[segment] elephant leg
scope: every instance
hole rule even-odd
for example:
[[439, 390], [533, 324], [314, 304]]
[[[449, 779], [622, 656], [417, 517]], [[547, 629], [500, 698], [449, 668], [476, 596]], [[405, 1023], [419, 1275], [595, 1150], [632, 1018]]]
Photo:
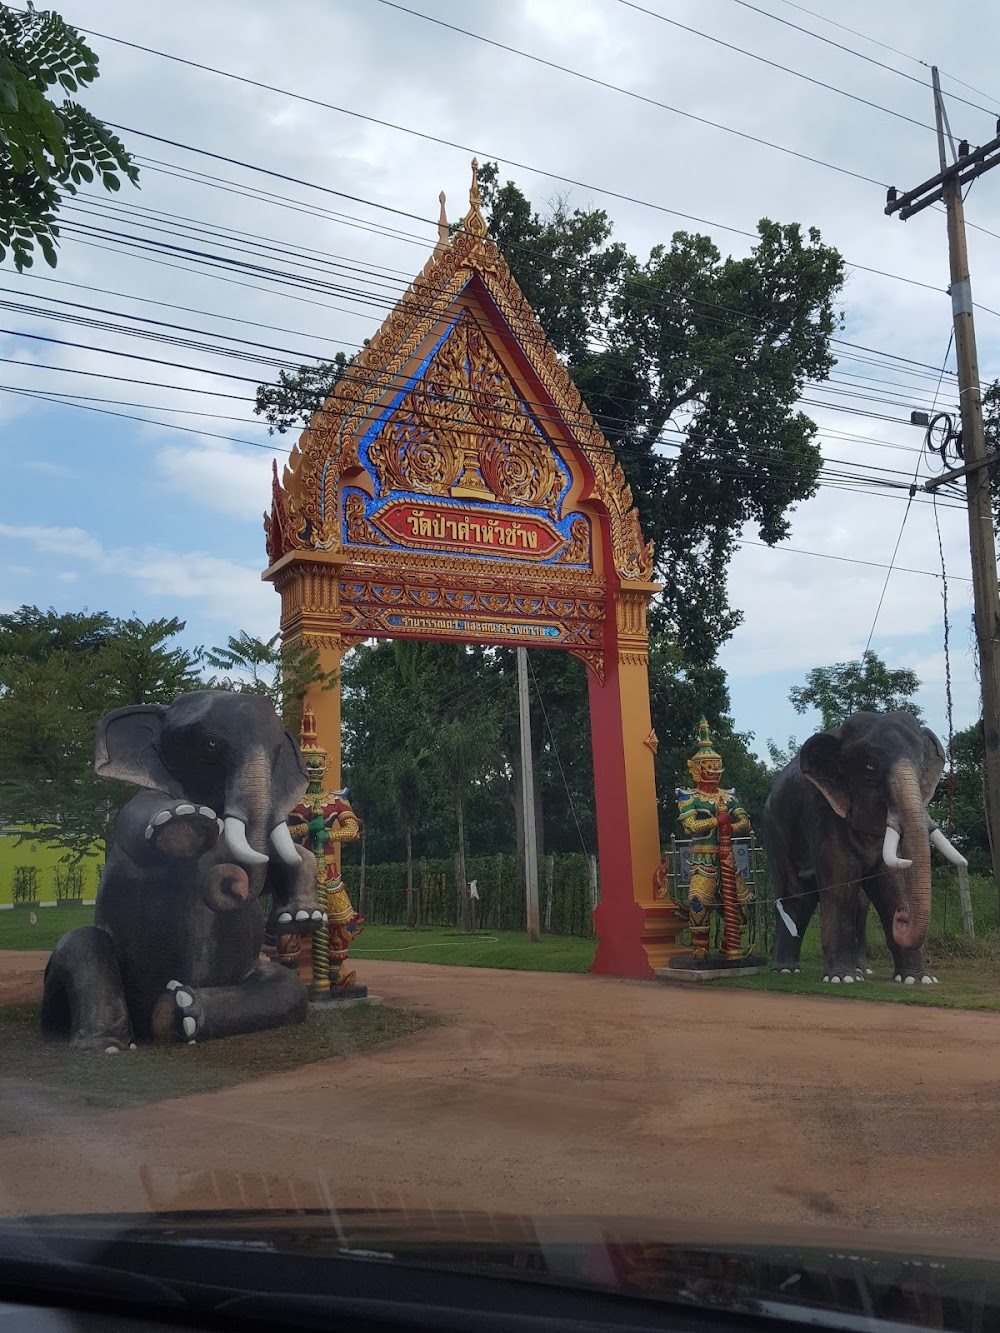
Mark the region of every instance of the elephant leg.
[[94, 926], [83, 926], [70, 931], [58, 941], [45, 970], [41, 1019], [43, 1039], [49, 1041], [68, 1040], [76, 1050], [115, 1052], [135, 1046], [119, 964], [111, 937], [106, 931]]
[[267, 886], [272, 896], [272, 908], [267, 924], [267, 932], [273, 936], [314, 929], [325, 919], [326, 903], [320, 904], [317, 885], [317, 863], [313, 852], [301, 846], [294, 846], [299, 859], [295, 865], [273, 859], [269, 868]]
[[778, 827], [768, 829], [766, 852], [775, 901], [774, 939], [771, 963], [772, 971], [793, 972], [799, 970], [801, 944], [806, 929], [817, 906], [815, 876], [810, 872], [801, 873]]
[[[799, 971], [802, 939], [816, 909], [818, 901], [818, 895], [814, 887], [804, 888], [801, 881], [792, 886], [777, 886], [776, 902], [780, 898], [781, 911], [775, 910], [775, 933], [771, 966], [774, 971], [786, 972]], [[794, 934], [784, 917], [790, 920], [795, 929]]]
[[167, 993], [158, 1001], [153, 1018], [154, 1032], [159, 1036], [173, 1036], [190, 1043], [254, 1032], [305, 1021], [308, 1008], [308, 993], [304, 984], [288, 969], [269, 961], [259, 961], [239, 984], [219, 987], [194, 987], [175, 981], [169, 982]]
[[867, 932], [870, 902], [868, 895], [862, 889], [858, 896], [858, 906], [856, 922], [857, 936], [857, 967], [866, 976], [872, 976], [873, 973], [868, 961], [868, 947]]
[[832, 982], [846, 982], [852, 985], [864, 972], [859, 970], [857, 926], [859, 890], [856, 883], [846, 883], [831, 876], [837, 886], [824, 890], [820, 924], [823, 968], [823, 979]]
[[896, 910], [906, 899], [905, 887], [895, 872], [883, 872], [867, 882], [868, 895], [879, 916], [894, 965], [894, 979], [906, 984], [934, 984], [938, 979], [928, 971], [923, 947], [909, 950], [899, 949], [893, 937], [893, 920]]

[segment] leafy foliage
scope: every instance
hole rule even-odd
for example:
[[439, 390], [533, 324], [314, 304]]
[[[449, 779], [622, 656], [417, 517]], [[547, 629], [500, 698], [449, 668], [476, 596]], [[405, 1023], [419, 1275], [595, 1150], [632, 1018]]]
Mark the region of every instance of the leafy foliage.
[[[0, 262], [10, 254], [18, 271], [31, 267], [36, 244], [49, 266], [56, 266], [57, 212], [63, 196], [76, 193], [78, 186], [98, 181], [108, 191], [119, 191], [122, 176], [137, 184], [139, 171], [117, 137], [72, 96], [98, 78], [98, 58], [78, 33], [53, 11], [36, 11], [30, 1], [24, 11], [0, 3]], [[66, 95], [58, 104], [48, 93], [57, 86]]]
[[280, 632], [265, 642], [242, 631], [228, 638], [226, 645], [204, 651], [204, 660], [216, 669], [235, 674], [210, 678], [203, 687], [267, 696], [289, 729], [297, 734], [301, 721], [302, 704], [310, 685], [319, 684], [325, 691], [337, 685], [338, 673], [324, 673], [319, 665], [319, 652], [296, 641], [282, 646]]
[[130, 704], [170, 702], [177, 694], [200, 685], [196, 670], [199, 655], [170, 645], [185, 626], [179, 619], [162, 619], [145, 623], [136, 618], [116, 620], [104, 613], [57, 613], [23, 605], [18, 611], [0, 616], [0, 820], [18, 827], [32, 827], [35, 839], [63, 844], [83, 856], [106, 834], [117, 807], [130, 791], [124, 785], [95, 777], [92, 766], [95, 727], [106, 711]]
[[[951, 829], [948, 835], [967, 858], [973, 874], [992, 875], [992, 859], [986, 821], [983, 788], [984, 741], [981, 721], [954, 734], [952, 746], [954, 777], [949, 770], [945, 772], [931, 807], [931, 815], [945, 830]], [[953, 787], [953, 799], [948, 799]]]
[[911, 698], [920, 689], [920, 681], [914, 672], [908, 668], [890, 669], [878, 655], [869, 650], [861, 660], [814, 668], [809, 674], [805, 685], [791, 688], [789, 698], [797, 713], [804, 714], [812, 707], [820, 712], [823, 730], [837, 727], [851, 714], [858, 711], [887, 712], [897, 710], [908, 711], [920, 719], [921, 711]]
[[[1000, 451], [1000, 380], [996, 380], [987, 388], [982, 397], [985, 435], [988, 449]], [[989, 474], [994, 514], [994, 523], [996, 530], [1000, 535], [1000, 463], [995, 462], [989, 466]]]
[[354, 358], [338, 352], [333, 361], [304, 366], [293, 372], [280, 371], [276, 385], [258, 385], [254, 412], [268, 421], [270, 434], [283, 434], [297, 425], [308, 426], [316, 412], [321, 409], [327, 396], [338, 381], [343, 378]]

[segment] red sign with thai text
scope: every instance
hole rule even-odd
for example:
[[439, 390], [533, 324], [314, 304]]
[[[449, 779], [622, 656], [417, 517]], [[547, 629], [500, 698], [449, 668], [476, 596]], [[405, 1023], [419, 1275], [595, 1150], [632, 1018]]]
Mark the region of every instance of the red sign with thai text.
[[540, 560], [549, 558], [566, 545], [566, 541], [555, 528], [543, 520], [533, 517], [514, 517], [468, 507], [394, 500], [377, 512], [370, 515], [370, 521], [386, 535], [406, 545], [427, 549], [464, 551], [479, 554], [498, 554], [514, 560]]

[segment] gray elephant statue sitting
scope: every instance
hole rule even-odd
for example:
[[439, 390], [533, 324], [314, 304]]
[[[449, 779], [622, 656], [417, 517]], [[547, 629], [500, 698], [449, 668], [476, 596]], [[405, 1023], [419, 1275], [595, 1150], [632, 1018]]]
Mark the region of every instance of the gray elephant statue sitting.
[[931, 904], [931, 844], [953, 863], [966, 864], [925, 810], [943, 773], [945, 756], [940, 740], [908, 712], [860, 712], [848, 717], [840, 727], [811, 737], [777, 777], [765, 807], [763, 832], [776, 903], [775, 940], [771, 968], [785, 972], [798, 971], [803, 932], [819, 903], [823, 981], [851, 984], [868, 976], [865, 929], [869, 899], [880, 918], [892, 959], [896, 982], [934, 984], [937, 979], [926, 968], [925, 947]]
[[261, 696], [208, 690], [184, 694], [168, 706], [144, 705], [117, 709], [100, 720], [95, 738], [96, 773], [143, 787], [120, 812], [98, 891], [94, 925], [74, 929], [60, 939], [45, 970], [42, 1033], [47, 1040], [68, 1040], [75, 1049], [117, 1052], [154, 1038], [173, 1038], [190, 1043], [304, 1021], [308, 1002], [306, 986], [290, 971], [260, 957], [264, 930], [261, 893], [272, 896], [271, 928], [282, 933], [315, 928], [324, 918], [317, 898], [315, 857], [292, 841], [286, 818], [306, 792], [307, 776], [296, 741], [284, 728], [271, 703]]

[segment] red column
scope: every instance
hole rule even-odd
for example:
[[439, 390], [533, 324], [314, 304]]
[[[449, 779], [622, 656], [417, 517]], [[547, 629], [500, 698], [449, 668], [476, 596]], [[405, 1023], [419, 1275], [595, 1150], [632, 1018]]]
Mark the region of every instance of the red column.
[[603, 685], [590, 669], [588, 675], [601, 891], [601, 900], [593, 916], [599, 941], [592, 972], [651, 980], [653, 974], [643, 942], [646, 915], [636, 899], [637, 868], [633, 856], [633, 830], [630, 824], [630, 788], [625, 749], [629, 740], [622, 703], [622, 687], [617, 650], [606, 653], [607, 667]]

